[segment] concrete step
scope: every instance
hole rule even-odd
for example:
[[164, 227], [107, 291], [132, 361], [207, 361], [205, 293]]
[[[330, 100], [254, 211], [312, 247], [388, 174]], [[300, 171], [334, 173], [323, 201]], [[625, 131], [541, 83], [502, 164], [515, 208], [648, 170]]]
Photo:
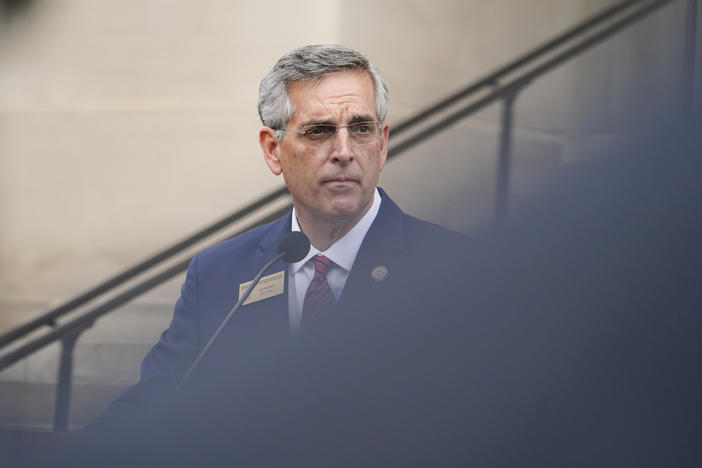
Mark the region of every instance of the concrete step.
[[[56, 388], [55, 383], [39, 382], [22, 382], [0, 381], [0, 425], [19, 428], [51, 430], [53, 423]], [[77, 383], [72, 386], [69, 422], [69, 429], [78, 429], [99, 415], [110, 403], [113, 399], [129, 386], [126, 385], [90, 384], [81, 384]]]
[[[167, 328], [172, 315], [172, 303], [135, 301], [98, 320], [93, 327], [81, 335], [74, 350], [74, 363], [70, 424], [80, 426], [98, 415], [111, 401], [115, 396], [138, 380], [140, 363], [147, 351], [155, 344], [163, 330]], [[0, 425], [48, 428], [52, 425], [57, 376], [61, 347], [58, 342], [44, 348], [0, 373]]]
[[[161, 333], [168, 327], [172, 314], [172, 303], [133, 302], [103, 317], [81, 335], [76, 345], [74, 357], [74, 378], [78, 381], [100, 383], [126, 383], [134, 381], [138, 376], [138, 365], [143, 356], [158, 339]], [[32, 381], [55, 382], [61, 348], [60, 343], [53, 343], [0, 373], [0, 381]]]
[[53, 432], [48, 430], [33, 428], [22, 428], [0, 425], [0, 459], [3, 467], [49, 466], [48, 460], [54, 461], [52, 456], [57, 450], [61, 450], [73, 443], [79, 441], [82, 435], [76, 432]]

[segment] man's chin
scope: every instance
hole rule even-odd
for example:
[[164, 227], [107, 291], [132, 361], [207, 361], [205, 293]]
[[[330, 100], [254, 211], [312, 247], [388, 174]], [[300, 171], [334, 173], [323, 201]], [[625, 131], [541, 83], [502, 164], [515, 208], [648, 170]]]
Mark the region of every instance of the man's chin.
[[329, 217], [341, 220], [344, 219], [352, 218], [358, 215], [359, 211], [360, 211], [357, 205], [353, 205], [339, 204], [341, 205], [336, 205], [327, 211]]
[[357, 197], [337, 197], [336, 199], [332, 200], [327, 211], [329, 217], [339, 220], [350, 220], [352, 219], [356, 221], [362, 217], [368, 210], [370, 206], [370, 202], [364, 205]]

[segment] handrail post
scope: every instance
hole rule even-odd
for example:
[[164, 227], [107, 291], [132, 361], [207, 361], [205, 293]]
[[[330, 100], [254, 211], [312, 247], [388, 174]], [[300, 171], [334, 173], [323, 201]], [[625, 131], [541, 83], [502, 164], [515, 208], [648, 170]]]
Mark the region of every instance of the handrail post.
[[56, 432], [67, 432], [68, 426], [70, 403], [70, 397], [72, 381], [73, 359], [73, 353], [77, 339], [85, 328], [80, 329], [67, 335], [61, 339], [61, 353], [59, 366], [57, 387], [54, 412], [54, 419], [53, 430]]
[[502, 111], [498, 158], [496, 182], [494, 223], [495, 227], [500, 227], [503, 223], [507, 213], [510, 185], [510, 175], [512, 151], [513, 115], [514, 102], [521, 88], [516, 88], [509, 91], [502, 100]]
[[697, 14], [697, 0], [688, 0], [686, 9], [685, 44], [684, 73], [683, 100], [683, 107], [684, 113], [688, 118], [693, 117], [695, 100], [695, 86], [696, 36]]

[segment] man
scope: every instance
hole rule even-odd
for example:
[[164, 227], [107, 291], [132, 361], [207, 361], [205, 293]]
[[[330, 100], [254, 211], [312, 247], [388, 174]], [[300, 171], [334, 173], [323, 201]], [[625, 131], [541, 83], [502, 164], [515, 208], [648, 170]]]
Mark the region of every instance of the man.
[[134, 414], [169, 395], [237, 300], [241, 285], [251, 281], [259, 269], [276, 255], [278, 241], [289, 231], [302, 231], [310, 238], [311, 250], [304, 259], [288, 266], [281, 261], [272, 266], [270, 282], [278, 283], [269, 294], [257, 295], [240, 309], [192, 379], [207, 382], [207, 371], [221, 373], [220, 363], [227, 362], [226, 372], [235, 378], [252, 367], [255, 360], [288, 342], [288, 338], [340, 317], [350, 317], [372, 329], [377, 314], [405, 313], [427, 298], [424, 289], [426, 278], [438, 272], [433, 258], [439, 249], [463, 239], [456, 233], [404, 214], [376, 184], [386, 161], [389, 129], [386, 122], [388, 89], [377, 69], [360, 53], [340, 46], [313, 45], [296, 49], [282, 57], [261, 83], [258, 109], [264, 126], [258, 136], [265, 160], [273, 174], [282, 175], [291, 194], [294, 207], [291, 214], [199, 253], [191, 263], [169, 328], [143, 360], [141, 381], [114, 401], [101, 420]]
[[[438, 292], [417, 280], [430, 280], [447, 257], [462, 253], [442, 244], [448, 233], [404, 215], [385, 196], [358, 253], [333, 315], [350, 317], [320, 334], [306, 334], [304, 323], [300, 336], [314, 338], [269, 359], [260, 358], [271, 345], [260, 340], [239, 348], [229, 335], [217, 353], [220, 377], [207, 381], [207, 388], [171, 402], [159, 421], [107, 439], [79, 466], [299, 466], [664, 466], [673, 458], [678, 466], [699, 466], [701, 421], [700, 332], [699, 244], [700, 158], [699, 120], [684, 128], [654, 129], [641, 141], [618, 150], [580, 174], [571, 173], [550, 196], [499, 232], [483, 237], [480, 249], [471, 249], [454, 275], [442, 276]], [[187, 329], [208, 321], [217, 291], [215, 273], [237, 281], [255, 272], [261, 260], [275, 255], [269, 241], [292, 228], [293, 219], [285, 218], [203, 253], [193, 263], [171, 328], [146, 360], [141, 389], [154, 385], [173, 358], [175, 344], [199, 332]], [[268, 324], [281, 323], [287, 337], [287, 317], [277, 323], [271, 302], [285, 310], [285, 294], [246, 305], [228, 331], [248, 330], [237, 338], [270, 336], [271, 330], [251, 315], [270, 314]], [[290, 168], [287, 140], [298, 108], [293, 106], [283, 139], [276, 137], [283, 173]], [[374, 282], [367, 274], [376, 264], [390, 271], [383, 281]], [[240, 255], [245, 265], [224, 266], [233, 251]], [[451, 289], [467, 291], [452, 303]], [[251, 263], [250, 271], [231, 273]]]

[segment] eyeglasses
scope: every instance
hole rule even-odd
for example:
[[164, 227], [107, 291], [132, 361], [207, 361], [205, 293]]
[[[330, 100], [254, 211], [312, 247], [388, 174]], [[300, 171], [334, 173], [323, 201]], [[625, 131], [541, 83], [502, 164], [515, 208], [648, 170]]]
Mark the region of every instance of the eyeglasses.
[[380, 133], [380, 128], [381, 122], [377, 121], [363, 121], [361, 122], [356, 122], [346, 125], [338, 126], [327, 124], [321, 124], [307, 125], [298, 130], [292, 129], [281, 129], [282, 131], [298, 133], [301, 137], [305, 144], [311, 147], [320, 147], [331, 146], [334, 142], [339, 129], [346, 128], [352, 142], [359, 145], [369, 145], [377, 142], [377, 138]]

